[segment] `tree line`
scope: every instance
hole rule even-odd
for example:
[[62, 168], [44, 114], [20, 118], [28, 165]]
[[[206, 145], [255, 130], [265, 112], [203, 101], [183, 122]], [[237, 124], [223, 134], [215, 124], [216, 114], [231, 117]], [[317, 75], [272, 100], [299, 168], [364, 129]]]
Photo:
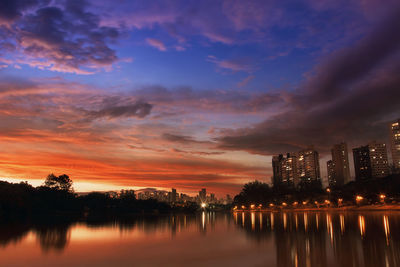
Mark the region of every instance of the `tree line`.
[[360, 204], [369, 204], [382, 203], [382, 196], [384, 196], [386, 203], [391, 202], [396, 202], [400, 200], [400, 174], [394, 174], [383, 178], [379, 178], [356, 181], [352, 181], [341, 187], [322, 189], [320, 185], [316, 184], [304, 185], [296, 188], [282, 187], [270, 187], [267, 183], [256, 181], [246, 183], [239, 194], [235, 196], [233, 205], [260, 205], [267, 206], [272, 204], [275, 205], [298, 203], [322, 203], [327, 200], [331, 203], [337, 205], [339, 201], [343, 204], [352, 204], [356, 203], [356, 197], [361, 196], [363, 200]]
[[47, 176], [42, 186], [34, 187], [26, 182], [16, 183], [11, 183], [0, 180], [0, 218], [5, 217], [35, 217], [57, 215], [66, 215], [71, 217], [94, 216], [105, 216], [124, 215], [150, 213], [164, 213], [174, 211], [195, 211], [198, 207], [196, 203], [192, 203], [184, 207], [173, 207], [167, 203], [158, 201], [153, 199], [145, 200], [137, 200], [133, 190], [122, 190], [118, 195], [111, 195], [107, 193], [97, 192], [92, 192], [85, 195], [79, 195], [74, 192], [73, 183], [69, 176], [65, 174], [58, 176], [51, 174]]

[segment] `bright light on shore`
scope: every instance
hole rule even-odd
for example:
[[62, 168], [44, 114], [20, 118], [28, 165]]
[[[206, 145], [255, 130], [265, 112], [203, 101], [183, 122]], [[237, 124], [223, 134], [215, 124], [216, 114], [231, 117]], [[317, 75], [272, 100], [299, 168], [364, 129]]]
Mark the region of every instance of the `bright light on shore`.
[[206, 207], [206, 203], [201, 203], [201, 207], [204, 208]]

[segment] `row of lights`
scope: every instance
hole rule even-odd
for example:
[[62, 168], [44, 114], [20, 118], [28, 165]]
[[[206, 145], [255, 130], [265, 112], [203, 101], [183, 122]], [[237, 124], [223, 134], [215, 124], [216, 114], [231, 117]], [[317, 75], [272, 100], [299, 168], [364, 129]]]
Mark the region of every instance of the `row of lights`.
[[[330, 200], [326, 200], [322, 203], [320, 203], [317, 201], [314, 202], [315, 205], [324, 204], [330, 205], [331, 203], [331, 201]], [[357, 195], [355, 198], [356, 202], [358, 203], [365, 199], [364, 198], [363, 196]], [[379, 197], [383, 202], [386, 197], [386, 195], [382, 194], [380, 194]], [[340, 204], [340, 206], [343, 202], [343, 199], [341, 198], [338, 199], [338, 204]], [[255, 209], [256, 207], [257, 206], [255, 204], [251, 204], [250, 207], [251, 209]], [[296, 201], [292, 203], [292, 206], [297, 206], [299, 203]], [[282, 202], [281, 205], [282, 206], [286, 207], [288, 205], [286, 202]], [[307, 205], [308, 203], [308, 201], [303, 201], [302, 203], [303, 205]], [[270, 208], [276, 206], [272, 203], [269, 204]], [[241, 207], [242, 209], [246, 209], [246, 206], [242, 205]], [[262, 208], [262, 204], [259, 204], [257, 207], [260, 208]], [[237, 210], [238, 208], [238, 206], [236, 206], [232, 209]]]

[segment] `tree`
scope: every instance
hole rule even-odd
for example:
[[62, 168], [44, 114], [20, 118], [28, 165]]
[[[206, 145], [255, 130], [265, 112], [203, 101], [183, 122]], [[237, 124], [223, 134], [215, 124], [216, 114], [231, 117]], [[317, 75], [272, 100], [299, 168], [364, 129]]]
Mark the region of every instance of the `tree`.
[[239, 195], [235, 197], [235, 202], [249, 204], [247, 203], [260, 204], [264, 204], [271, 198], [272, 194], [270, 187], [265, 183], [257, 181], [253, 181], [255, 182], [250, 182], [244, 185]]
[[46, 179], [44, 184], [45, 184], [46, 187], [52, 188], [58, 190], [66, 191], [69, 192], [73, 191], [72, 184], [73, 183], [71, 179], [70, 179], [68, 175], [64, 174], [57, 177], [57, 176], [53, 174], [49, 174]]

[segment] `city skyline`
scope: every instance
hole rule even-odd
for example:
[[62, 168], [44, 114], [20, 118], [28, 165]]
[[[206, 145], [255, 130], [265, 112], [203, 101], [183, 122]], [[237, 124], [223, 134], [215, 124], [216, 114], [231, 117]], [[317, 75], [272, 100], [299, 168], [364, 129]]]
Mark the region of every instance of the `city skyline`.
[[[270, 183], [273, 175], [272, 159], [274, 155], [298, 152], [313, 146], [319, 157], [317, 175], [327, 185], [327, 161], [332, 157], [331, 146], [345, 142], [348, 146], [351, 179], [354, 175], [352, 148], [368, 145], [373, 140], [386, 144], [390, 163], [400, 157], [392, 147], [398, 144], [396, 123], [400, 116], [400, 78], [399, 73], [400, 37], [400, 3], [390, 0], [383, 5], [377, 0], [327, 1], [300, 0], [292, 3], [279, 1], [143, 1], [4, 0], [0, 4], [0, 181], [25, 181], [38, 186], [48, 174], [67, 174], [73, 179], [76, 192], [153, 188], [169, 190], [173, 188], [186, 194], [197, 194], [199, 189], [206, 188], [218, 196], [235, 195], [246, 182], [256, 180]], [[309, 177], [304, 168], [299, 166], [300, 177]]]

